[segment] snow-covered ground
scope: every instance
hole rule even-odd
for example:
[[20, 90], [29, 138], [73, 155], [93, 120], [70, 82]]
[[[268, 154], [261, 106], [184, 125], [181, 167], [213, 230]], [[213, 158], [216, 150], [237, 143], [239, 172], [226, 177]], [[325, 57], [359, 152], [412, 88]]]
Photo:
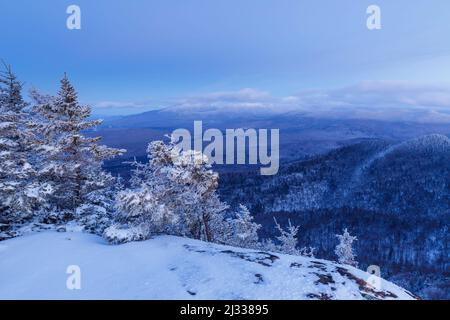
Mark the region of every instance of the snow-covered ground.
[[[137, 242], [116, 246], [108, 245], [101, 237], [77, 232], [60, 233], [47, 231], [0, 242], [0, 299], [413, 299], [412, 295], [402, 288], [357, 269], [323, 260], [269, 253], [205, 243], [194, 240], [170, 236], [160, 236], [144, 242]], [[68, 290], [67, 279], [74, 279], [74, 274], [66, 273], [69, 266], [79, 266], [81, 289]]]

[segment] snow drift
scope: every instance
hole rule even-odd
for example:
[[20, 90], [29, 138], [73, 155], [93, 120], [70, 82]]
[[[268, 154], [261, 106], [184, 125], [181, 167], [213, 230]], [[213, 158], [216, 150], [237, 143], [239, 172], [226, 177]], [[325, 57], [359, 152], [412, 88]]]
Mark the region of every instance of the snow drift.
[[[47, 231], [0, 242], [0, 299], [415, 299], [411, 293], [389, 282], [352, 267], [323, 260], [263, 252], [208, 243], [189, 239], [170, 236], [160, 236], [144, 242], [137, 242], [116, 246], [109, 245], [100, 237], [82, 233], [60, 233]], [[79, 266], [81, 273], [81, 290], [69, 290], [66, 285], [68, 277], [67, 267]]]

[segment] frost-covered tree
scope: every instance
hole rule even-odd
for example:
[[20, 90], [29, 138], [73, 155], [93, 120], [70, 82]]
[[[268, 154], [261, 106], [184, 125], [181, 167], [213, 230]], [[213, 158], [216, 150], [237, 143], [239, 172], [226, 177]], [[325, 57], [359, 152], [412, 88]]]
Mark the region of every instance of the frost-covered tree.
[[[95, 234], [102, 235], [105, 229], [111, 225], [114, 213], [115, 213], [115, 203], [116, 195], [123, 190], [123, 186], [120, 177], [115, 179], [115, 183], [110, 183], [104, 188], [98, 189], [87, 194], [85, 203], [84, 203], [75, 210], [75, 216], [78, 221], [84, 228], [87, 231]], [[101, 174], [108, 174], [102, 171]]]
[[164, 232], [167, 233], [175, 233], [176, 224], [179, 220], [179, 216], [175, 202], [176, 192], [176, 188], [172, 184], [168, 176], [168, 173], [173, 165], [171, 158], [171, 148], [174, 146], [166, 145], [160, 141], [149, 144], [148, 151], [149, 162], [144, 164], [135, 161], [130, 164], [134, 167], [132, 177], [130, 180], [131, 188], [122, 190], [116, 195], [116, 207], [115, 224], [105, 230], [104, 237], [111, 243], [120, 243], [147, 239], [151, 234]]
[[227, 244], [240, 247], [247, 248], [259, 248], [259, 239], [257, 231], [261, 228], [261, 225], [254, 222], [253, 217], [247, 207], [241, 204], [240, 205], [235, 217], [227, 220], [230, 230], [229, 234], [230, 236]]
[[177, 154], [178, 150], [175, 146], [173, 161], [173, 168], [167, 173], [171, 182], [178, 187], [176, 201], [178, 209], [181, 214], [181, 220], [182, 226], [190, 237], [210, 242], [224, 237], [223, 233], [224, 213], [228, 207], [225, 203], [221, 202], [217, 193], [219, 175], [212, 171], [207, 158], [199, 152], [193, 151], [184, 151]]
[[355, 255], [352, 246], [353, 242], [357, 240], [357, 236], [351, 236], [346, 228], [345, 228], [342, 235], [336, 235], [339, 240], [339, 244], [335, 247], [335, 254], [337, 255], [339, 263], [345, 264], [357, 267], [359, 265], [355, 259]]
[[41, 144], [45, 152], [44, 166], [39, 171], [44, 180], [51, 182], [54, 191], [51, 199], [54, 211], [57, 215], [57, 220], [67, 220], [75, 217], [82, 220], [83, 215], [94, 212], [98, 215], [106, 209], [102, 198], [107, 197], [106, 192], [113, 187], [115, 180], [110, 174], [103, 171], [102, 166], [103, 161], [121, 154], [126, 151], [99, 145], [100, 137], [90, 137], [83, 134], [86, 130], [92, 129], [101, 124], [101, 120], [90, 120], [91, 107], [78, 104], [77, 93], [65, 74], [59, 91], [56, 97], [39, 95], [36, 91], [32, 95], [35, 101], [34, 111], [40, 116], [41, 121], [35, 128], [40, 134]]
[[288, 225], [287, 230], [284, 230], [276, 220], [274, 217], [275, 224], [277, 229], [281, 234], [275, 238], [280, 242], [279, 248], [281, 252], [294, 255], [299, 254], [297, 247], [298, 240], [297, 235], [299, 230], [299, 226], [292, 226], [291, 222], [292, 221], [288, 220]]
[[137, 190], [132, 191], [126, 190], [119, 193], [117, 199], [117, 208], [122, 214], [122, 218], [126, 221], [130, 221], [142, 223], [152, 226], [154, 230], [161, 230], [177, 221], [177, 217], [172, 209], [164, 203], [165, 201], [158, 196], [162, 194], [151, 187], [143, 185]]
[[271, 240], [266, 241], [262, 244], [262, 248], [269, 251], [277, 252], [285, 254], [303, 256], [314, 257], [314, 253], [315, 249], [311, 247], [305, 247], [299, 248], [297, 247], [298, 241], [297, 235], [299, 231], [299, 226], [293, 226], [290, 220], [288, 220], [288, 225], [286, 230], [281, 227], [281, 226], [274, 217], [275, 226], [280, 235], [276, 237], [277, 243], [275, 243]]
[[[135, 168], [131, 182], [131, 189], [120, 192], [117, 198], [117, 221], [119, 225], [108, 228], [105, 232], [105, 237], [112, 242], [121, 242], [148, 237], [153, 233], [164, 232], [210, 241], [224, 238], [223, 232], [224, 212], [228, 207], [221, 202], [216, 192], [218, 184], [218, 175], [211, 170], [205, 158], [202, 154], [192, 151], [182, 151], [172, 142], [166, 144], [161, 141], [156, 141], [149, 144], [148, 151], [149, 161], [145, 164], [134, 163]], [[138, 231], [138, 237], [125, 230]], [[118, 235], [128, 237], [122, 241], [117, 239]], [[125, 227], [119, 232], [120, 224]]]
[[38, 205], [46, 201], [46, 197], [52, 190], [50, 185], [46, 183], [40, 183], [37, 179], [38, 172], [34, 166], [37, 154], [36, 146], [33, 133], [29, 126], [32, 120], [26, 109], [28, 105], [22, 98], [22, 83], [18, 81], [10, 66], [4, 65], [4, 70], [0, 72], [0, 223], [19, 223], [30, 217]]

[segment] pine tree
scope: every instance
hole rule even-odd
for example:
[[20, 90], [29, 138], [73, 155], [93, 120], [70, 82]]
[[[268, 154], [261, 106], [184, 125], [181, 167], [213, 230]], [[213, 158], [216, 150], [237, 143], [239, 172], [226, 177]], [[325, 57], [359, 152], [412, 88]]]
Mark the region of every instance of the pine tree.
[[257, 248], [259, 244], [259, 239], [257, 231], [261, 228], [261, 225], [254, 222], [251, 214], [247, 207], [241, 204], [235, 218], [227, 220], [230, 227], [230, 234], [231, 236], [227, 244], [240, 247], [247, 248]]
[[298, 252], [297, 245], [298, 241], [297, 236], [299, 230], [299, 226], [292, 226], [291, 222], [289, 219], [287, 230], [284, 230], [276, 220], [274, 217], [275, 224], [277, 229], [281, 234], [275, 238], [280, 242], [279, 248], [280, 252], [287, 254], [295, 255], [299, 255], [299, 250]]
[[[85, 202], [80, 206], [78, 206], [75, 212], [75, 216], [79, 223], [83, 226], [85, 230], [91, 233], [102, 235], [105, 229], [110, 226], [115, 212], [116, 199], [116, 195], [123, 190], [123, 185], [120, 177], [115, 178], [115, 183], [110, 183], [105, 187], [91, 192], [87, 194]], [[102, 171], [101, 175], [108, 174]], [[112, 178], [109, 175], [108, 180]]]
[[353, 242], [357, 240], [357, 236], [351, 236], [346, 228], [345, 228], [342, 235], [336, 235], [339, 240], [339, 244], [335, 247], [335, 253], [338, 257], [338, 262], [344, 264], [350, 265], [356, 267], [358, 266], [352, 246]]
[[44, 96], [36, 92], [32, 95], [36, 103], [34, 109], [41, 118], [41, 123], [36, 127], [41, 135], [41, 144], [46, 151], [45, 165], [41, 168], [40, 173], [47, 181], [51, 181], [54, 191], [51, 197], [53, 208], [57, 213], [57, 219], [63, 221], [75, 217], [80, 218], [88, 212], [93, 212], [85, 206], [93, 205], [98, 207], [90, 208], [99, 213], [103, 211], [100, 207], [104, 207], [101, 199], [110, 188], [112, 188], [115, 182], [112, 176], [102, 170], [102, 164], [104, 160], [112, 158], [126, 151], [107, 147], [99, 144], [101, 137], [89, 137], [82, 135], [84, 131], [91, 129], [101, 124], [102, 120], [89, 120], [91, 113], [91, 107], [78, 104], [76, 91], [64, 74], [59, 91], [56, 97]]
[[52, 191], [50, 185], [45, 183], [39, 183], [35, 166], [37, 151], [32, 130], [30, 129], [31, 117], [27, 110], [28, 105], [22, 98], [22, 85], [12, 71], [10, 66], [5, 65], [5, 70], [0, 73], [0, 188], [0, 223], [20, 223], [29, 218], [38, 205], [46, 202], [46, 196]]
[[[224, 218], [223, 214], [227, 207], [219, 198], [216, 192], [219, 176], [210, 169], [205, 158], [201, 154], [191, 151], [182, 152], [172, 143], [166, 144], [162, 141], [156, 141], [149, 144], [148, 151], [149, 161], [145, 164], [134, 163], [135, 168], [131, 182], [131, 189], [120, 192], [117, 198], [117, 225], [105, 230], [105, 237], [113, 243], [124, 242], [148, 237], [153, 233], [166, 233], [180, 235], [208, 241], [223, 239], [223, 230]], [[117, 239], [123, 235], [125, 239]], [[133, 232], [139, 233], [135, 236]]]
[[162, 232], [176, 234], [175, 229], [180, 229], [175, 225], [179, 220], [179, 214], [175, 203], [176, 189], [171, 183], [167, 173], [171, 170], [172, 165], [171, 146], [165, 144], [161, 141], [157, 141], [149, 144], [147, 151], [149, 160], [146, 164], [140, 163], [135, 160], [130, 164], [133, 168], [130, 183], [130, 188], [122, 190], [117, 194], [116, 201], [116, 209], [115, 224], [105, 230], [104, 237], [111, 243], [115, 244], [133, 241], [144, 240], [148, 238], [153, 234]]
[[217, 193], [219, 175], [216, 172], [212, 171], [207, 158], [201, 153], [193, 150], [180, 152], [176, 148], [172, 150], [173, 167], [168, 173], [171, 183], [177, 186], [177, 193], [176, 200], [178, 208], [181, 212], [181, 219], [183, 226], [187, 228], [188, 235], [194, 238], [210, 242], [223, 238], [224, 211], [229, 207], [225, 203], [221, 202]]
[[280, 235], [276, 237], [278, 243], [276, 244], [271, 240], [267, 240], [261, 245], [264, 250], [282, 253], [292, 255], [304, 256], [313, 258], [314, 254], [315, 248], [309, 247], [303, 247], [299, 249], [297, 246], [298, 242], [297, 235], [299, 231], [299, 226], [293, 226], [290, 220], [288, 220], [288, 225], [287, 230], [284, 230], [274, 217], [275, 226]]

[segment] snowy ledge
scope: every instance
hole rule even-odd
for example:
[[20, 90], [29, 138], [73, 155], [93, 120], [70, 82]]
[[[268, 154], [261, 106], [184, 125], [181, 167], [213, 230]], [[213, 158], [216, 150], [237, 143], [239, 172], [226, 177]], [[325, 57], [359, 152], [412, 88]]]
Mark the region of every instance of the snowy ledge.
[[[170, 236], [159, 236], [147, 241], [130, 243], [118, 246], [111, 246], [98, 236], [76, 232], [60, 233], [47, 231], [0, 242], [0, 299], [256, 299], [403, 299], [416, 299], [411, 293], [389, 282], [352, 267], [323, 260], [263, 252], [207, 243], [195, 240]], [[68, 266], [79, 266], [81, 290], [69, 290], [66, 283], [72, 275], [66, 273]]]

